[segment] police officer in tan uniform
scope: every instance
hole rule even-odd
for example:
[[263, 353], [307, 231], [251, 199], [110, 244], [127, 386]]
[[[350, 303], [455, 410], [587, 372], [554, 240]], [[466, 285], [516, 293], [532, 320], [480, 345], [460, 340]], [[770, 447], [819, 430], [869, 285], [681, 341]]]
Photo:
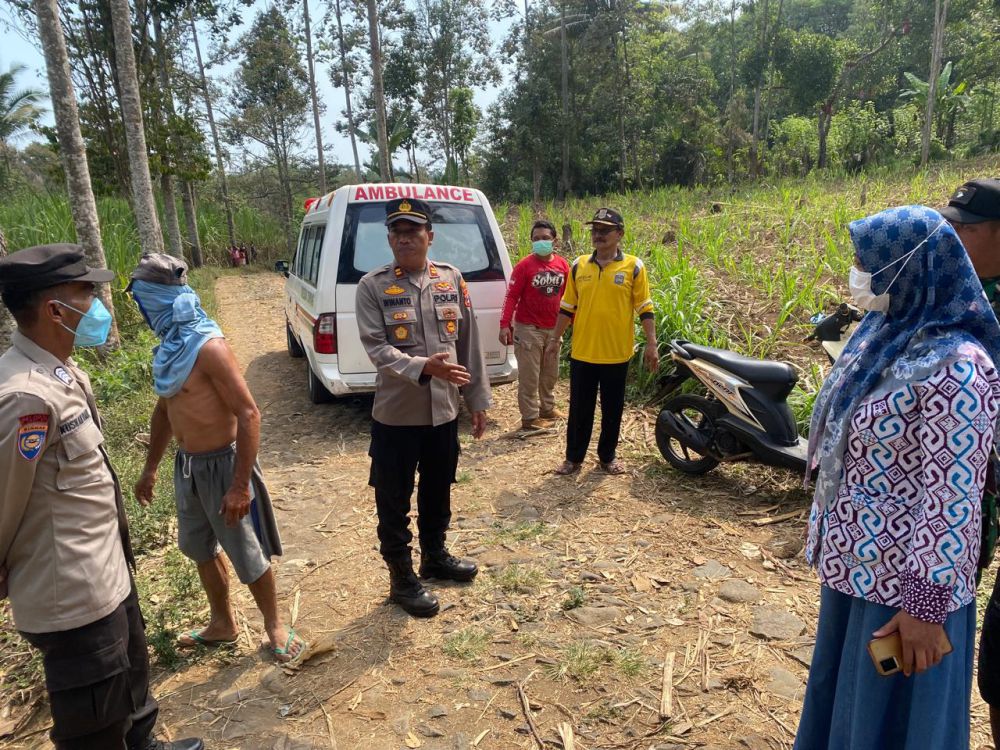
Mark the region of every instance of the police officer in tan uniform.
[[390, 571], [390, 598], [413, 616], [429, 617], [438, 613], [439, 601], [425, 589], [412, 570], [408, 513], [417, 470], [420, 474], [417, 498], [421, 577], [471, 582], [479, 570], [473, 563], [455, 558], [445, 548], [445, 537], [450, 521], [450, 485], [455, 481], [459, 453], [458, 430], [459, 394], [463, 396], [472, 417], [473, 437], [481, 438], [486, 426], [485, 410], [491, 406], [490, 388], [468, 290], [460, 272], [451, 265], [427, 261], [427, 255], [433, 236], [431, 208], [415, 198], [387, 202], [388, 241], [396, 261], [367, 273], [358, 284], [356, 310], [361, 340], [378, 373], [373, 411], [370, 484], [375, 488], [380, 551]]
[[201, 740], [159, 742], [151, 736], [159, 709], [149, 690], [147, 645], [132, 574], [134, 563], [119, 483], [109, 461], [89, 377], [69, 358], [74, 346], [99, 346], [106, 341], [112, 317], [95, 295], [96, 284], [113, 280], [114, 272], [87, 268], [80, 246], [65, 244], [28, 248], [0, 260], [0, 296], [17, 323], [11, 346], [0, 358], [0, 596], [9, 595], [16, 629], [42, 654], [53, 724], [50, 737], [58, 750], [201, 750]]

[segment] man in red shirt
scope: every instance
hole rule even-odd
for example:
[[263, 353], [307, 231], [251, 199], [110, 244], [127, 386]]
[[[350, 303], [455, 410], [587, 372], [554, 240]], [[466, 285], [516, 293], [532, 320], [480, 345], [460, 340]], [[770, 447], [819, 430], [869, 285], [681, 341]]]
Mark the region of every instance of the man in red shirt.
[[558, 377], [558, 349], [553, 349], [545, 356], [545, 345], [555, 327], [569, 270], [568, 261], [554, 253], [556, 229], [549, 221], [537, 220], [531, 230], [532, 254], [522, 259], [514, 268], [500, 320], [500, 342], [505, 345], [514, 344], [519, 368], [518, 399], [523, 429], [539, 429], [551, 426], [552, 420], [565, 416], [554, 407], [554, 387]]

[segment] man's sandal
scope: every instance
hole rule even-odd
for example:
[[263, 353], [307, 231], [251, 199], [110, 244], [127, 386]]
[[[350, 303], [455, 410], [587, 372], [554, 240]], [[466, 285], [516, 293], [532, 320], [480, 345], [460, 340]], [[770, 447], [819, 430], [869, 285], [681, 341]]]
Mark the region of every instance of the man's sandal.
[[582, 465], [581, 463], [577, 463], [566, 460], [558, 467], [554, 471], [555, 474], [563, 476], [571, 475], [579, 471]]
[[627, 473], [627, 469], [623, 463], [617, 458], [609, 462], [600, 462], [600, 467], [607, 473], [611, 475], [621, 475]]
[[178, 637], [177, 646], [184, 648], [192, 648], [198, 646], [203, 646], [211, 648], [236, 644], [238, 640], [239, 636], [229, 639], [209, 639], [200, 634], [204, 631], [191, 630]]
[[[289, 662], [301, 656], [305, 651], [308, 646], [307, 642], [296, 634], [295, 630], [290, 628], [288, 636], [284, 647], [276, 646], [270, 648], [276, 660], [283, 663]], [[293, 655], [290, 653], [292, 646], [295, 642], [301, 643], [301, 648]]]

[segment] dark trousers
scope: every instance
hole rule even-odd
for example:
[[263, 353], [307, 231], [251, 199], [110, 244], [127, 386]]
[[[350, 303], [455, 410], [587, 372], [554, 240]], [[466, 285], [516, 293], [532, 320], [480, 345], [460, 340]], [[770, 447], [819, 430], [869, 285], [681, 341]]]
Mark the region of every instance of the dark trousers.
[[373, 420], [369, 453], [372, 460], [369, 483], [375, 490], [378, 519], [377, 531], [380, 542], [380, 552], [385, 561], [409, 557], [412, 534], [409, 528], [410, 499], [414, 488], [416, 471], [420, 473], [417, 495], [417, 522], [420, 545], [423, 551], [442, 549], [451, 518], [450, 501], [450, 485], [455, 482], [459, 451], [457, 419], [438, 426], [389, 426]]
[[617, 364], [596, 364], [570, 359], [570, 399], [567, 432], [566, 459], [574, 463], [582, 463], [587, 453], [592, 433], [597, 400], [599, 391], [602, 412], [601, 427], [597, 451], [599, 460], [604, 463], [614, 460], [619, 438], [625, 398], [628, 362]]
[[57, 750], [115, 750], [141, 748], [152, 734], [159, 708], [149, 689], [149, 670], [145, 629], [134, 584], [131, 593], [114, 612], [88, 625], [65, 631], [46, 633], [21, 633], [24, 638], [42, 653], [53, 724], [50, 736]]

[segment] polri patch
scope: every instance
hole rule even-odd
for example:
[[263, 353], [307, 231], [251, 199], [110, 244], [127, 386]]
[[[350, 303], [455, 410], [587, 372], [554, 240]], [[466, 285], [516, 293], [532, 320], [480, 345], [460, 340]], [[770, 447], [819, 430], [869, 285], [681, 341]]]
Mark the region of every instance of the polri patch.
[[19, 417], [19, 427], [17, 439], [18, 451], [25, 460], [32, 461], [40, 454], [45, 442], [49, 427], [49, 414], [33, 414]]
[[58, 366], [53, 371], [53, 375], [67, 386], [71, 386], [74, 381], [72, 377], [64, 367]]

